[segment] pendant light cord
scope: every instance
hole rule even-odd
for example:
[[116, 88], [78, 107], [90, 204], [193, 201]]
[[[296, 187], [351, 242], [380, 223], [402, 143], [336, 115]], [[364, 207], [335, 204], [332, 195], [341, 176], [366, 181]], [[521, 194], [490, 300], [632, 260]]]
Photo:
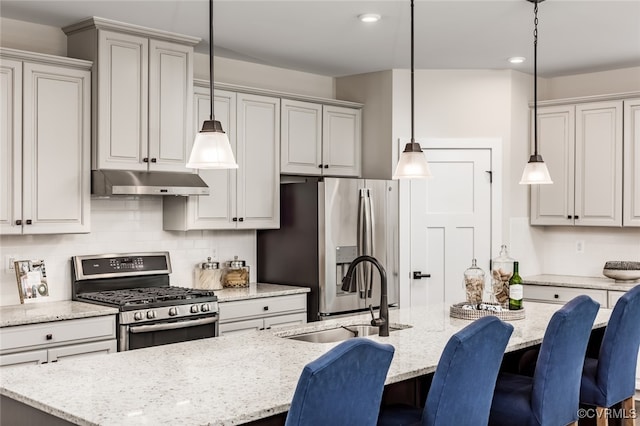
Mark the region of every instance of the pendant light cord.
[[210, 75], [210, 120], [214, 120], [215, 115], [214, 114], [214, 52], [213, 21], [213, 0], [209, 0], [209, 51], [210, 61], [209, 65]]
[[534, 3], [534, 33], [533, 31], [534, 39], [534, 155], [537, 156], [538, 154], [537, 117], [537, 52], [538, 30], [537, 28], [538, 24], [538, 1], [536, 0]]
[[411, 32], [411, 69], [410, 73], [411, 77], [411, 143], [415, 143], [414, 132], [414, 77], [414, 2], [415, 1], [411, 0], [411, 26], [410, 24]]

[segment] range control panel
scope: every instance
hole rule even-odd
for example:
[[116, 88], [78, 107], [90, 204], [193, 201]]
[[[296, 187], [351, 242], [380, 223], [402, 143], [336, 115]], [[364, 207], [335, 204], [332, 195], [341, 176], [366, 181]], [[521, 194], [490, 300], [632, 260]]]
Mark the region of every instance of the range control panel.
[[171, 273], [170, 259], [168, 252], [159, 252], [155, 253], [142, 253], [102, 255], [74, 256], [72, 260], [77, 279], [88, 279], [156, 274], [167, 274]]

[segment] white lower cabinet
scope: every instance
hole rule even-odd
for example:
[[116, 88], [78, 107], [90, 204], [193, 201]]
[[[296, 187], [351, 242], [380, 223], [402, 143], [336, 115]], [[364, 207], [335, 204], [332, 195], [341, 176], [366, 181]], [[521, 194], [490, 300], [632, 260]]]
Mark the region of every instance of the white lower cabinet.
[[220, 321], [219, 328], [221, 336], [257, 330], [270, 329], [274, 327], [307, 323], [306, 302], [306, 294], [290, 295], [242, 300], [219, 303], [220, 311]]
[[0, 367], [31, 364], [40, 364], [50, 362], [55, 362], [81, 356], [105, 353], [112, 353], [117, 351], [116, 335], [116, 322], [115, 315], [104, 316], [26, 325], [0, 328]]

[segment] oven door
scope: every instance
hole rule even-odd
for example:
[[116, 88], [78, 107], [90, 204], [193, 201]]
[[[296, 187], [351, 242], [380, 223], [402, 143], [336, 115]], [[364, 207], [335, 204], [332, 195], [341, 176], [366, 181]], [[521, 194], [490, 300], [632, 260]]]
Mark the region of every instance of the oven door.
[[201, 317], [194, 319], [187, 319], [176, 321], [164, 321], [142, 324], [120, 325], [119, 345], [118, 350], [123, 351], [199, 339], [214, 337], [218, 337], [218, 316], [216, 314], [212, 316]]

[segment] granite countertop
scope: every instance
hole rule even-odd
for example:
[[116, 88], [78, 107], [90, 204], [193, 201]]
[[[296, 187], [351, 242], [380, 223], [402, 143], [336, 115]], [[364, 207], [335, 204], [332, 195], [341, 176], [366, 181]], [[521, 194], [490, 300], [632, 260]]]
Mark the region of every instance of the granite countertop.
[[617, 283], [612, 279], [604, 277], [592, 277], [574, 276], [562, 275], [542, 274], [528, 277], [523, 277], [524, 284], [531, 284], [547, 286], [554, 286], [591, 289], [608, 290], [621, 291], [626, 292], [639, 283]]
[[67, 320], [117, 314], [119, 311], [115, 308], [86, 303], [67, 300], [67, 301], [44, 302], [6, 306], [0, 307], [0, 327], [5, 327], [47, 322]]
[[[287, 411], [303, 366], [339, 343], [312, 343], [278, 337], [312, 330], [332, 328], [340, 324], [366, 324], [371, 320], [367, 314], [285, 328], [205, 339], [78, 359], [68, 362], [2, 369], [0, 380], [0, 394], [80, 425], [174, 425], [178, 424], [201, 425], [227, 425], [244, 423]], [[401, 308], [390, 311], [390, 324], [406, 324], [413, 327], [391, 332], [389, 337], [370, 336], [372, 340], [389, 343], [395, 347], [395, 354], [386, 380], [388, 384], [433, 372], [445, 345], [451, 335], [470, 323], [471, 321], [449, 318], [448, 307], [442, 305], [417, 308]], [[526, 306], [526, 318], [511, 322], [515, 328], [506, 350], [511, 351], [540, 343], [550, 318], [560, 305], [529, 302]], [[612, 311], [602, 307], [595, 322], [596, 327], [604, 327]]]
[[219, 302], [225, 302], [239, 300], [290, 295], [310, 292], [310, 288], [303, 287], [262, 283], [250, 283], [249, 287], [239, 288], [225, 288], [221, 290], [214, 290]]

